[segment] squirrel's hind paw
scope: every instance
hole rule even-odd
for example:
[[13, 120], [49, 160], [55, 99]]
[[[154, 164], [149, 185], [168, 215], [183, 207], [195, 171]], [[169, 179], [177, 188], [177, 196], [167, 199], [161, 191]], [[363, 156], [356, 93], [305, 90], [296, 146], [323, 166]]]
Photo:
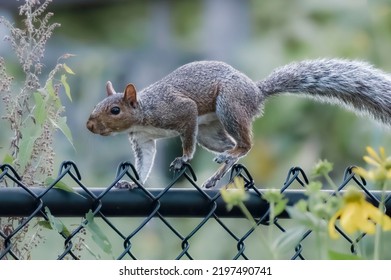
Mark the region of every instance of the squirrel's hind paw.
[[219, 164], [225, 163], [229, 163], [228, 162], [234, 159], [234, 157], [233, 156], [226, 153], [220, 153], [222, 154], [217, 155], [213, 160]]
[[177, 157], [170, 165], [170, 170], [178, 171], [182, 169], [183, 167], [187, 162], [187, 160], [186, 160], [182, 157]]
[[114, 187], [118, 189], [132, 189], [137, 188], [137, 184], [123, 180], [122, 180], [118, 182], [117, 182]]
[[214, 188], [216, 185], [218, 181], [218, 179], [213, 177], [211, 178], [210, 178], [205, 182], [204, 183], [202, 186], [202, 188], [211, 189], [209, 188]]

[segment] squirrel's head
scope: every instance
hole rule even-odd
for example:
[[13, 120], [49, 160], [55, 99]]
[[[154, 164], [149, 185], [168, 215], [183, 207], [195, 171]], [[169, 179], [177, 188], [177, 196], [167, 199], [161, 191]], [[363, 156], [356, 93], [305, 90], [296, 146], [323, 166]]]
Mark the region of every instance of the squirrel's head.
[[116, 93], [110, 81], [106, 83], [107, 96], [105, 99], [96, 105], [87, 122], [87, 127], [91, 132], [105, 136], [127, 131], [134, 125], [140, 121], [140, 117], [139, 104], [138, 105], [136, 90], [133, 84], [128, 84], [123, 93]]

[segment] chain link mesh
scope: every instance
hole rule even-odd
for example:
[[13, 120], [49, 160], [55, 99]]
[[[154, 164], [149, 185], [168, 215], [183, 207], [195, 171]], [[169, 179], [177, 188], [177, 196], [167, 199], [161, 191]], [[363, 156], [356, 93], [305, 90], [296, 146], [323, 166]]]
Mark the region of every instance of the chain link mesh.
[[[277, 236], [291, 233], [288, 229], [292, 226], [287, 213], [283, 212], [270, 225], [268, 204], [262, 197], [263, 190], [256, 187], [251, 175], [243, 165], [238, 164], [233, 167], [230, 177], [240, 176], [244, 178], [245, 187], [251, 197], [245, 204], [256, 220], [256, 226], [252, 226], [238, 209], [227, 210], [218, 190], [205, 190], [198, 185], [195, 174], [190, 165], [181, 170], [165, 188], [157, 189], [148, 189], [137, 181], [138, 176], [133, 165], [127, 162], [120, 164], [114, 181], [105, 189], [88, 189], [82, 182], [79, 170], [73, 162], [68, 161], [61, 164], [57, 178], [46, 188], [37, 188], [25, 186], [12, 166], [5, 164], [0, 166], [0, 259], [14, 259], [47, 258], [64, 259], [102, 258], [127, 259], [158, 258], [183, 259], [208, 258], [245, 259], [262, 259], [265, 253], [258, 235], [271, 231]], [[308, 182], [307, 176], [300, 167], [290, 169], [283, 185], [280, 190], [289, 200], [288, 205], [292, 205], [305, 197], [303, 188]], [[349, 183], [358, 186], [366, 195], [368, 200], [375, 205], [379, 204], [379, 193], [368, 189], [364, 180], [354, 174], [351, 168], [347, 168], [342, 182], [337, 191], [342, 191]], [[284, 256], [288, 259], [299, 259], [314, 258], [311, 248], [311, 237], [313, 233], [308, 229], [302, 235], [296, 247]], [[365, 238], [364, 234], [353, 240], [341, 230], [337, 228], [346, 246], [350, 247], [351, 252], [356, 253], [360, 242]], [[115, 185], [126, 176], [139, 187], [132, 190], [115, 189]], [[66, 177], [74, 183], [74, 193], [60, 190], [55, 186]], [[188, 188], [184, 189], [176, 187], [179, 181], [187, 181]], [[388, 193], [386, 199], [387, 214], [390, 214], [390, 196]], [[99, 227], [93, 231], [92, 237], [87, 234], [89, 227]], [[95, 246], [88, 245], [88, 239], [95, 241]], [[42, 250], [51, 251], [48, 255], [43, 255]], [[102, 232], [103, 236], [93, 236]], [[216, 255], [217, 248], [222, 252]], [[147, 250], [154, 253], [145, 254]], [[333, 196], [334, 191], [328, 191]], [[166, 252], [169, 247], [171, 252]]]

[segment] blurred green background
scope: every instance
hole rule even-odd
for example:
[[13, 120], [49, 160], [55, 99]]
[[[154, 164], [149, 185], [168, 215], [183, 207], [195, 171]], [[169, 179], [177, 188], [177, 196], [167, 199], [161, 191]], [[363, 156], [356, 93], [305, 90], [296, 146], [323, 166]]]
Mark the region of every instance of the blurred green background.
[[[179, 66], [195, 60], [222, 60], [242, 71], [255, 80], [263, 79], [275, 68], [296, 60], [326, 57], [336, 57], [365, 60], [386, 71], [391, 73], [391, 0], [364, 0], [291, 0], [287, 1], [227, 0], [212, 0], [194, 1], [190, 0], [74, 1], [55, 1], [48, 8], [55, 13], [53, 20], [62, 24], [49, 41], [44, 62], [48, 72], [55, 65], [58, 57], [65, 53], [76, 54], [66, 62], [76, 72], [76, 76], [69, 77], [73, 99], [71, 104], [64, 95], [63, 101], [66, 107], [66, 115], [73, 134], [75, 151], [62, 135], [58, 134], [55, 144], [57, 165], [64, 160], [74, 160], [79, 167], [85, 184], [91, 187], [104, 187], [110, 184], [115, 175], [117, 165], [122, 161], [134, 159], [126, 136], [104, 137], [91, 134], [85, 127], [86, 121], [95, 104], [105, 97], [105, 82], [111, 79], [117, 91], [121, 91], [129, 81], [141, 89], [163, 77]], [[335, 164], [335, 170], [332, 175], [339, 182], [345, 168], [350, 165], [363, 165], [362, 156], [367, 145], [391, 149], [390, 132], [366, 116], [361, 117], [340, 108], [293, 96], [281, 95], [267, 102], [264, 115], [254, 123], [254, 147], [246, 158], [240, 161], [248, 167], [259, 187], [280, 188], [290, 167], [300, 165], [307, 173], [319, 159], [327, 159]], [[163, 187], [173, 175], [168, 172], [169, 163], [182, 152], [179, 138], [159, 140], [155, 166], [147, 183], [147, 187]], [[213, 156], [202, 149], [198, 148], [192, 165], [201, 183], [217, 169], [218, 165], [212, 161]], [[7, 42], [0, 41], [0, 56], [5, 57], [9, 69], [18, 80], [23, 80], [16, 58]], [[0, 14], [16, 24], [19, 20], [17, 8], [19, 2], [11, 0], [2, 0], [0, 4]], [[5, 155], [9, 139], [8, 128], [4, 120], [0, 120], [0, 159]], [[7, 34], [4, 26], [0, 26], [0, 39]]]
[[[48, 8], [55, 13], [53, 20], [62, 24], [50, 40], [44, 61], [47, 71], [51, 69], [59, 56], [65, 53], [76, 54], [67, 63], [77, 74], [68, 79], [75, 102], [69, 103], [65, 97], [66, 114], [74, 137], [76, 151], [72, 148], [60, 133], [56, 143], [57, 161], [74, 160], [80, 168], [85, 182], [90, 186], [106, 186], [115, 175], [115, 169], [119, 162], [133, 159], [126, 136], [104, 137], [91, 134], [85, 127], [85, 123], [94, 105], [105, 97], [105, 82], [111, 79], [117, 91], [121, 91], [131, 81], [139, 90], [161, 78], [179, 66], [191, 61], [211, 59], [225, 61], [242, 71], [255, 80], [263, 79], [275, 68], [295, 60], [325, 57], [338, 57], [365, 60], [386, 71], [391, 71], [391, 1], [323, 1], [319, 0], [261, 1], [208, 0], [200, 1], [180, 0], [132, 1], [55, 1]], [[242, 162], [247, 166], [259, 185], [267, 187], [279, 187], [290, 166], [301, 166], [306, 172], [320, 159], [326, 158], [336, 165], [335, 177], [339, 179], [345, 167], [354, 164], [363, 164], [362, 157], [366, 145], [390, 147], [390, 134], [368, 117], [359, 117], [340, 108], [293, 96], [283, 95], [267, 102], [264, 116], [254, 123], [254, 148]], [[168, 170], [169, 163], [182, 152], [179, 139], [160, 140], [156, 162], [147, 186], [160, 187], [172, 177]], [[201, 182], [205, 179], [219, 166], [212, 161], [213, 156], [199, 147], [192, 164]], [[7, 67], [20, 79], [16, 58], [7, 42], [1, 42], [0, 53], [12, 66]], [[18, 23], [17, 1], [3, 1], [0, 5], [0, 14]], [[1, 146], [7, 147], [7, 128], [2, 120]], [[7, 33], [1, 26], [0, 38]], [[5, 153], [4, 147], [0, 151], [0, 158]]]

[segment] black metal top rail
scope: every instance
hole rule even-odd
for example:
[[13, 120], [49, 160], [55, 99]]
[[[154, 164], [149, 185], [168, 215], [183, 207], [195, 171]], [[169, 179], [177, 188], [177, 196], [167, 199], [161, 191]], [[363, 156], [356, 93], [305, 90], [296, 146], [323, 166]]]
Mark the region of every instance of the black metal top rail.
[[[243, 218], [242, 212], [237, 208], [227, 211], [226, 203], [222, 199], [218, 190], [197, 190], [186, 188], [173, 188], [167, 191], [162, 188], [158, 189], [148, 189], [150, 196], [146, 195], [143, 189], [113, 189], [106, 193], [103, 188], [91, 188], [88, 193], [80, 188], [75, 188], [73, 193], [54, 188], [47, 192], [47, 188], [33, 187], [27, 193], [23, 188], [0, 188], [0, 217], [23, 217], [28, 216], [41, 205], [48, 207], [53, 215], [60, 217], [83, 217], [90, 209], [94, 209], [101, 203], [100, 212], [108, 217], [144, 217], [149, 215], [154, 208], [159, 207], [159, 213], [166, 217], [205, 217], [211, 209], [215, 208], [214, 213], [220, 218]], [[269, 204], [258, 195], [263, 191], [258, 188], [258, 191], [248, 190], [249, 196], [245, 203], [247, 208], [254, 218], [260, 218], [268, 212]], [[302, 199], [307, 199], [304, 190], [297, 189], [284, 191], [284, 195], [289, 200], [287, 205], [292, 206]], [[387, 214], [391, 216], [391, 199], [386, 203]], [[371, 193], [378, 201], [380, 198], [380, 191], [372, 191]], [[283, 212], [279, 218], [289, 218], [287, 213]], [[323, 191], [331, 195], [334, 191], [328, 190]], [[42, 216], [42, 213], [37, 213], [37, 216]], [[387, 195], [391, 195], [390, 191]]]

